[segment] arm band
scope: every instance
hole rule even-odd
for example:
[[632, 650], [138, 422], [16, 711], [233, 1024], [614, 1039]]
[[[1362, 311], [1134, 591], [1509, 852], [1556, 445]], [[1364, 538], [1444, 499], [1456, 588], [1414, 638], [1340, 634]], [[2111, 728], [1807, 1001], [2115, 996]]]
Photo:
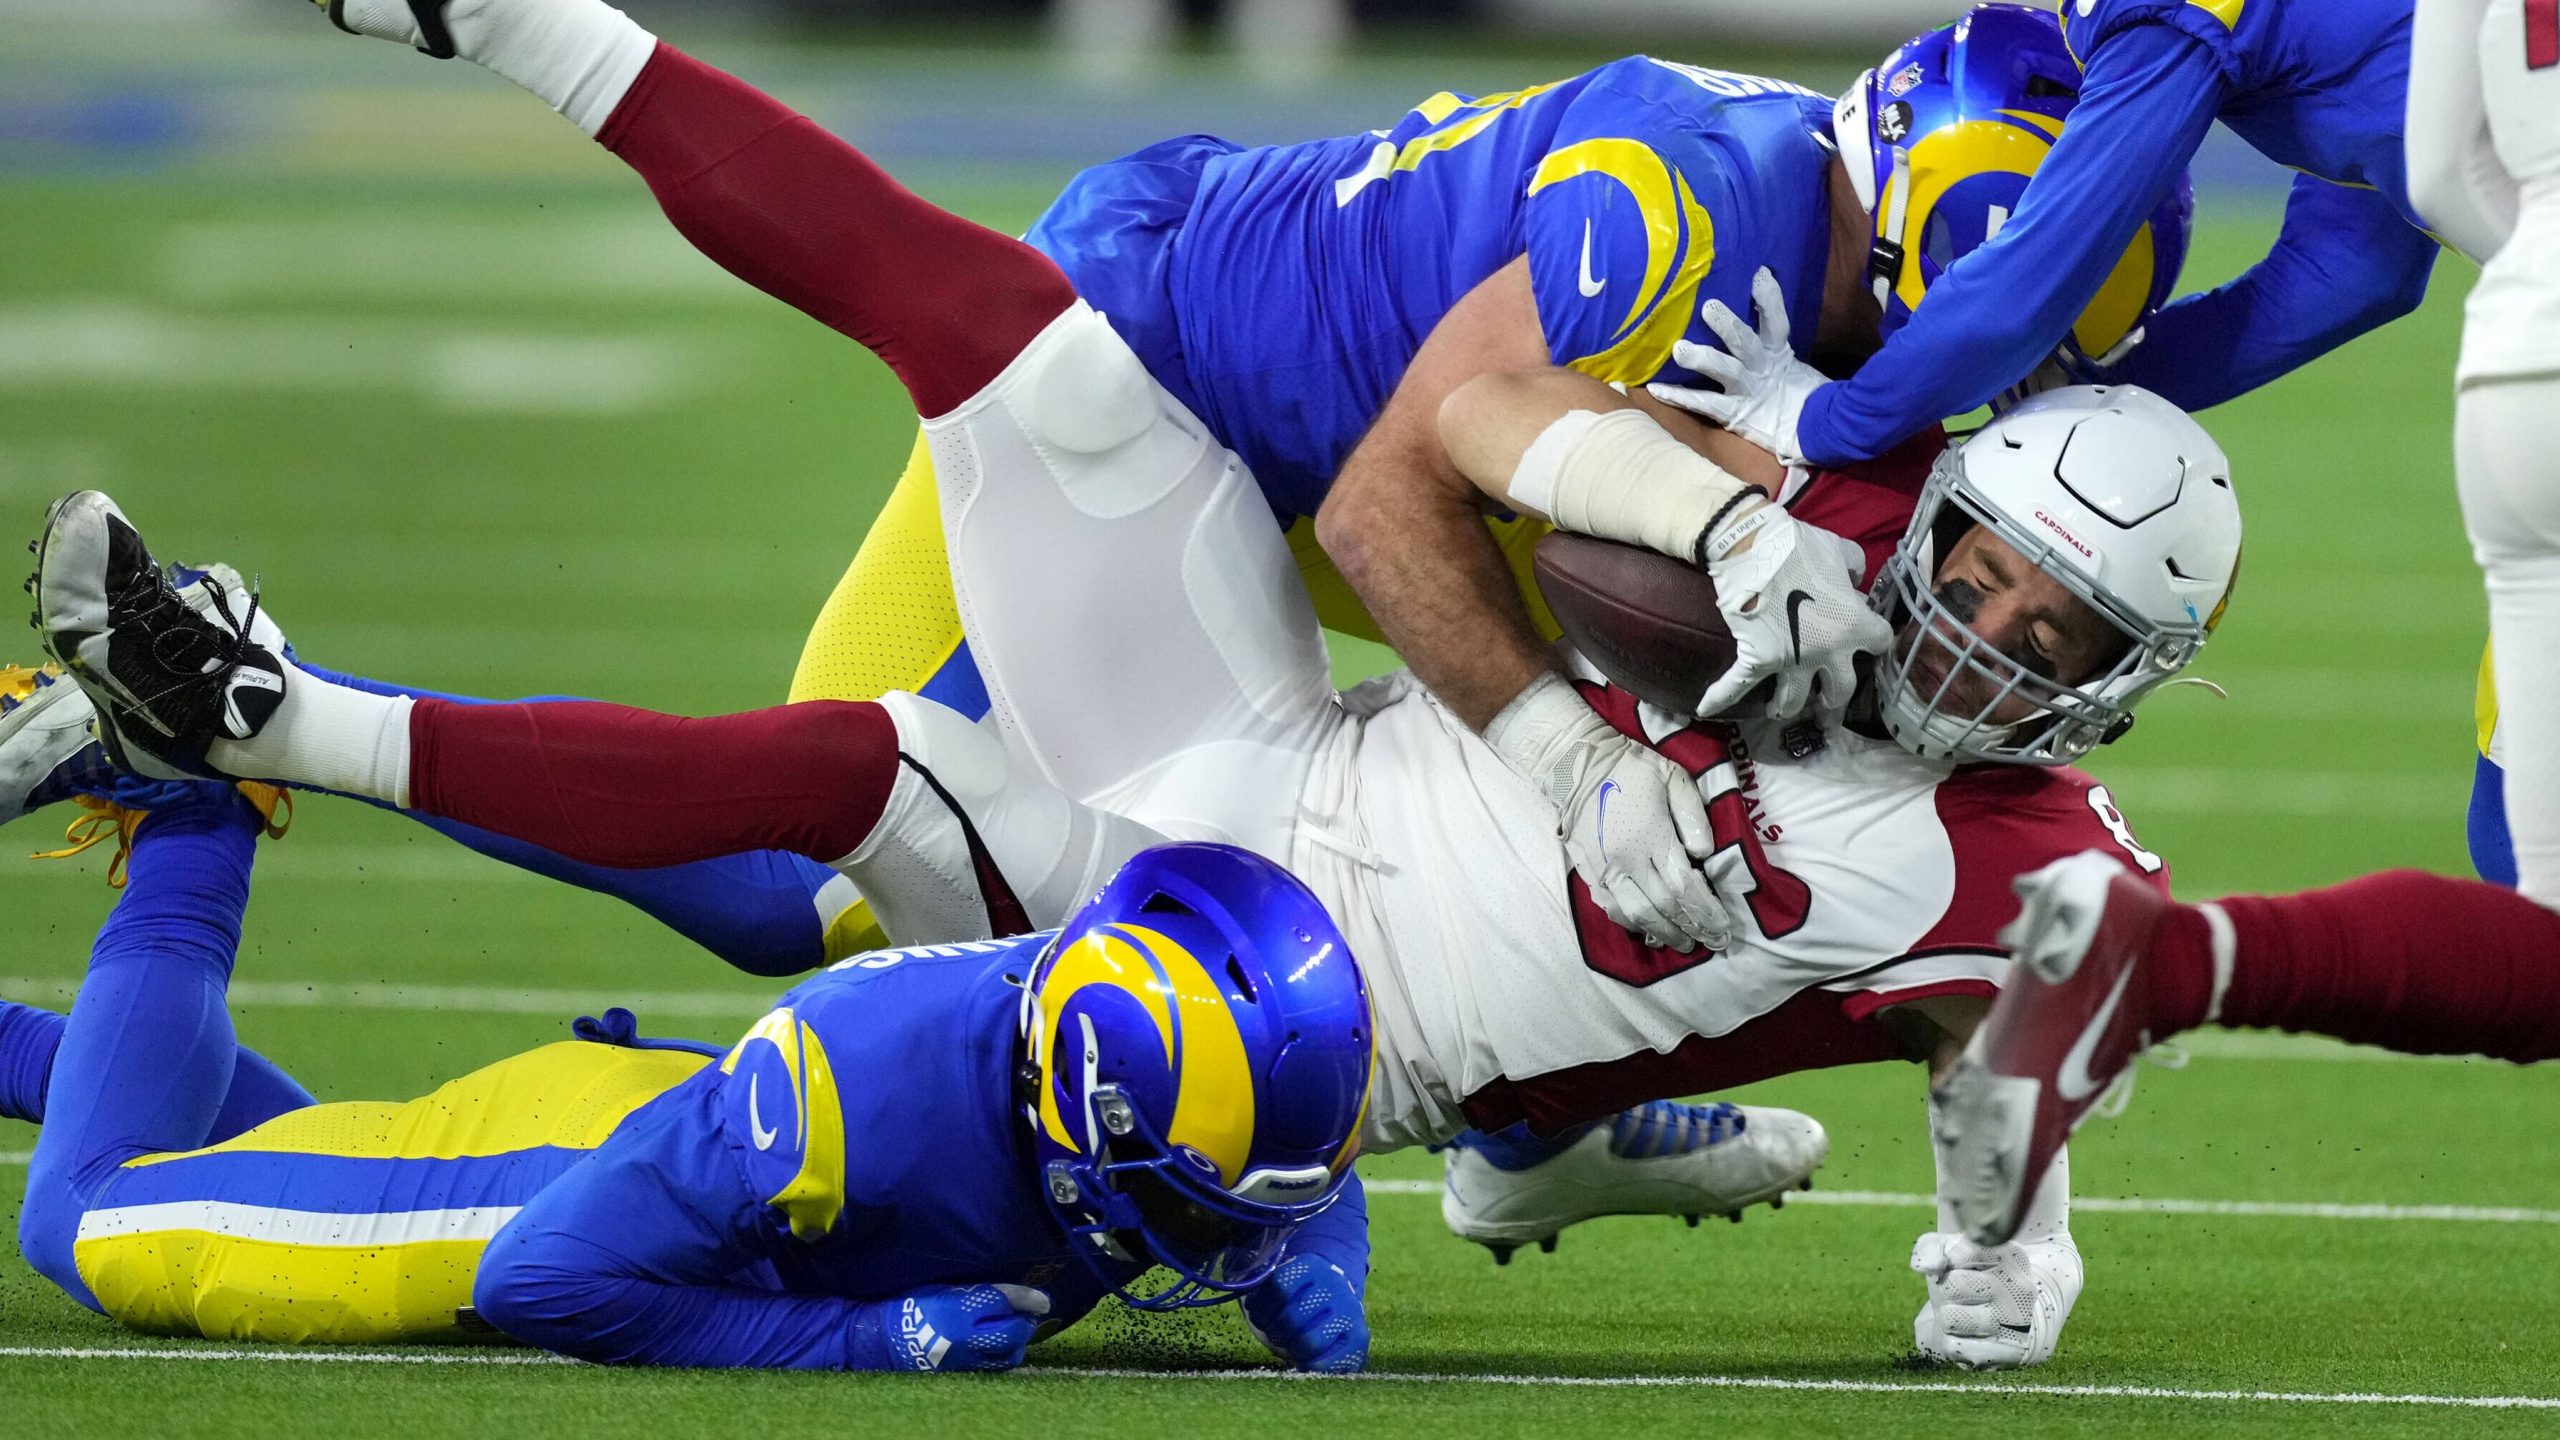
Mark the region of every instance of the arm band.
[[1574, 410], [1550, 425], [1525, 451], [1508, 488], [1514, 502], [1545, 515], [1561, 529], [1650, 548], [1683, 561], [1695, 561], [1708, 527], [1739, 499], [1762, 494], [1677, 440], [1644, 412], [1632, 409], [1599, 413]]

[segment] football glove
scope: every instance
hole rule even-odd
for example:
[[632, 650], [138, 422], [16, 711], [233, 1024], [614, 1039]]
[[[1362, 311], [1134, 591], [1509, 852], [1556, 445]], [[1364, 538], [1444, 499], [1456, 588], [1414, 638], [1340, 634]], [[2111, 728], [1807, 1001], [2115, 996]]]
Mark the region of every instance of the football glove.
[[1802, 412], [1812, 391], [1829, 382], [1827, 377], [1794, 354], [1783, 290], [1770, 268], [1762, 267], [1753, 278], [1753, 301], [1760, 320], [1756, 331], [1719, 300], [1708, 300], [1700, 317], [1726, 349], [1684, 340], [1674, 344], [1673, 363], [1722, 387], [1716, 390], [1657, 383], [1646, 388], [1658, 400], [1696, 414], [1770, 452], [1790, 466], [1806, 460], [1797, 435]]
[[1915, 1243], [1910, 1265], [1927, 1282], [1927, 1297], [1914, 1322], [1914, 1344], [1924, 1358], [1970, 1370], [1995, 1370], [2040, 1365], [2051, 1357], [2083, 1283], [2083, 1263], [2068, 1232], [2056, 1231], [2041, 1240], [1985, 1248], [1957, 1234], [1923, 1233]]
[[1362, 1297], [1352, 1278], [1332, 1262], [1309, 1253], [1288, 1257], [1269, 1278], [1242, 1297], [1241, 1310], [1249, 1331], [1275, 1356], [1301, 1372], [1347, 1374], [1360, 1372], [1367, 1363], [1370, 1335]]
[[1729, 915], [1697, 866], [1717, 849], [1699, 786], [1682, 768], [1657, 751], [1617, 732], [1561, 677], [1550, 673], [1533, 682], [1486, 728], [1486, 739], [1514, 770], [1541, 788], [1560, 811], [1559, 834], [1572, 867], [1612, 923], [1643, 935], [1650, 944], [1682, 951], [1729, 949], [1734, 933]]
[[919, 1372], [1008, 1370], [1021, 1364], [1038, 1325], [1051, 1308], [1044, 1292], [1016, 1285], [983, 1284], [963, 1287], [932, 1286], [899, 1298], [889, 1347], [890, 1369]]
[[1892, 627], [1870, 607], [1858, 584], [1865, 557], [1856, 543], [1799, 520], [1777, 505], [1764, 505], [1721, 526], [1701, 543], [1702, 556], [1736, 649], [1734, 664], [1708, 688], [1696, 706], [1699, 716], [1729, 715], [1764, 680], [1773, 685], [1764, 713], [1767, 718], [1791, 721], [1811, 707], [1825, 724], [1836, 722], [1858, 688], [1857, 657], [1882, 654], [1893, 641]]

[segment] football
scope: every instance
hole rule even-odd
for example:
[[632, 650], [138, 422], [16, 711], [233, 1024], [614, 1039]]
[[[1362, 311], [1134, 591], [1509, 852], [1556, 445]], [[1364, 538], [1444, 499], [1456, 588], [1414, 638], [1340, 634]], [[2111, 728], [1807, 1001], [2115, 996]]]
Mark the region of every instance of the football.
[[1683, 714], [1691, 712], [1710, 684], [1732, 664], [1736, 653], [1710, 578], [1698, 568], [1643, 547], [1558, 531], [1540, 538], [1533, 553], [1534, 572], [1541, 592], [1564, 635], [1611, 683], [1660, 708]]

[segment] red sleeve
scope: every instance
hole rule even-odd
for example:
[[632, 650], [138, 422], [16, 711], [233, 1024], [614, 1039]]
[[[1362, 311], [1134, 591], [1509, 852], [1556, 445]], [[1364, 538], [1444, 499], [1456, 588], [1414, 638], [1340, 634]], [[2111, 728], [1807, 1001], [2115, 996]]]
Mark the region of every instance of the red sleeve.
[[2092, 850], [2106, 853], [2167, 894], [2168, 874], [2164, 860], [2140, 846], [2107, 788], [2077, 769], [1983, 765], [1960, 768], [1935, 792], [1938, 809], [1954, 852], [1954, 888], [1947, 910], [1911, 953], [2004, 952], [1997, 934], [2018, 912], [2013, 880], [2066, 856]]
[[1863, 579], [1869, 581], [1906, 532], [1931, 468], [1948, 443], [1943, 429], [1934, 426], [1878, 458], [1842, 468], [1818, 471], [1788, 503], [1789, 512], [1799, 519], [1845, 537], [1860, 546], [1867, 560]]

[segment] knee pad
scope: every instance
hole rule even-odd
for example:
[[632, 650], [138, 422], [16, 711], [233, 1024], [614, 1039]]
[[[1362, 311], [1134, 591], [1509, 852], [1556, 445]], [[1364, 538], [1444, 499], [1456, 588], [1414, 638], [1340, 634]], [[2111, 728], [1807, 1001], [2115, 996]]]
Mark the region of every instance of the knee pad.
[[1013, 418], [1033, 444], [1068, 501], [1085, 514], [1110, 520], [1143, 511], [1176, 488], [1214, 445], [1206, 431], [1146, 370], [1142, 361], [1100, 313], [1080, 303], [1053, 323], [996, 386]]

